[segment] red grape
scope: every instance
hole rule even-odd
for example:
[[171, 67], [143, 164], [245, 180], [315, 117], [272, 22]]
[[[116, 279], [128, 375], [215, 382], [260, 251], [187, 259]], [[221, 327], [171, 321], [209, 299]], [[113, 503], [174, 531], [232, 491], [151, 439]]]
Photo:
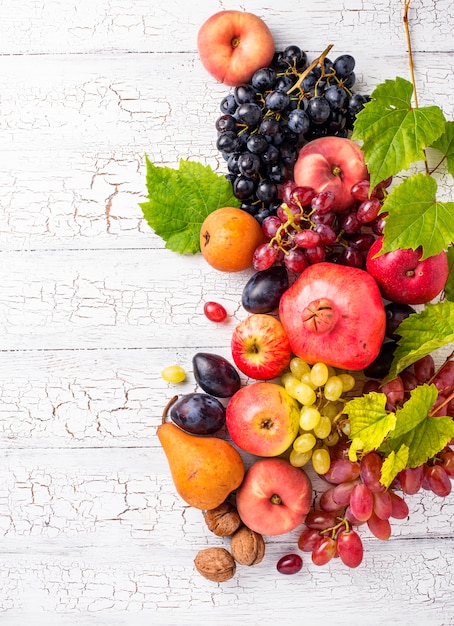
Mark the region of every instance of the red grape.
[[367, 521], [372, 515], [374, 504], [372, 493], [364, 484], [361, 483], [354, 486], [351, 493], [350, 500], [350, 509], [355, 518], [361, 521]]
[[297, 573], [301, 570], [303, 563], [301, 556], [297, 554], [289, 554], [280, 558], [276, 566], [279, 573], [288, 575]]
[[380, 200], [376, 196], [361, 202], [357, 209], [357, 213], [356, 213], [358, 220], [362, 223], [368, 223], [373, 221], [378, 215], [381, 208]]
[[331, 210], [335, 201], [335, 195], [329, 190], [320, 192], [313, 197], [311, 201], [311, 208], [321, 215]]
[[454, 479], [454, 451], [448, 448], [444, 450], [439, 454], [441, 461], [441, 463], [449, 477]]
[[435, 371], [435, 365], [433, 357], [429, 354], [423, 357], [422, 357], [413, 364], [413, 370], [415, 375], [420, 382], [421, 383], [425, 383], [434, 375]]
[[277, 252], [276, 248], [272, 247], [267, 243], [263, 243], [258, 246], [254, 252], [253, 257], [253, 267], [258, 271], [267, 269], [273, 265], [276, 260], [277, 256]]
[[454, 360], [447, 360], [443, 365], [433, 377], [431, 381], [438, 388], [439, 394], [447, 397], [454, 389]]
[[387, 540], [391, 535], [391, 527], [390, 523], [388, 519], [381, 519], [373, 512], [371, 516], [367, 521], [368, 528], [375, 537], [381, 540]]
[[309, 265], [308, 261], [303, 250], [299, 248], [295, 248], [290, 250], [288, 254], [284, 256], [284, 264], [287, 269], [292, 272], [299, 273], [303, 272]]
[[328, 512], [321, 509], [311, 509], [306, 516], [305, 523], [308, 528], [318, 530], [323, 530], [334, 527], [336, 524], [336, 517], [332, 514]]
[[352, 568], [358, 567], [361, 563], [363, 558], [363, 545], [360, 536], [353, 530], [343, 530], [338, 534], [336, 539], [337, 545], [337, 550], [340, 558], [345, 565]]
[[365, 179], [359, 182], [352, 186], [351, 190], [351, 194], [354, 199], [360, 201], [364, 201], [369, 198], [370, 186], [370, 181]]
[[337, 551], [337, 542], [329, 536], [323, 536], [316, 546], [314, 548], [312, 552], [312, 562], [316, 565], [320, 566], [327, 563], [336, 555]]
[[385, 486], [380, 482], [382, 465], [383, 463], [381, 456], [376, 452], [372, 451], [363, 456], [360, 462], [360, 476], [362, 481], [368, 488], [372, 492], [381, 492], [385, 490]]
[[389, 492], [391, 498], [392, 508], [391, 517], [397, 519], [404, 519], [408, 517], [409, 511], [408, 506], [404, 499], [400, 496], [391, 490]]
[[318, 263], [324, 261], [326, 256], [326, 252], [323, 246], [319, 245], [318, 246], [307, 248], [305, 253], [308, 260], [311, 264]]
[[221, 322], [225, 320], [227, 316], [226, 309], [220, 304], [213, 301], [209, 301], [204, 304], [204, 313], [207, 318], [211, 321], [216, 322]]
[[350, 501], [351, 492], [356, 484], [360, 484], [359, 478], [354, 480], [345, 482], [339, 484], [335, 486], [333, 494], [333, 499], [338, 505], [347, 506]]
[[305, 229], [307, 230], [302, 230], [295, 234], [294, 239], [294, 244], [302, 248], [310, 248], [316, 246], [320, 243], [320, 235], [314, 230]]
[[425, 478], [429, 487], [432, 492], [441, 497], [446, 497], [451, 493], [452, 485], [449, 477], [443, 466], [438, 464], [431, 466], [426, 466], [425, 471]]
[[392, 512], [392, 502], [391, 497], [388, 491], [384, 491], [382, 492], [373, 492], [373, 498], [374, 504], [373, 506], [374, 512], [376, 516], [383, 520], [390, 519]]
[[318, 530], [309, 528], [305, 528], [300, 535], [298, 541], [298, 548], [304, 552], [312, 552], [315, 547], [319, 542], [322, 538]]
[[413, 495], [419, 492], [421, 488], [424, 474], [424, 464], [414, 468], [407, 468], [399, 472], [398, 476], [401, 487], [404, 493], [408, 495]]
[[359, 477], [360, 470], [358, 462], [353, 462], [346, 459], [338, 458], [340, 459], [333, 459], [331, 463], [330, 468], [327, 473], [323, 474], [322, 477], [328, 482], [334, 484], [338, 484], [352, 480], [353, 480]]
[[278, 229], [282, 224], [281, 220], [275, 215], [270, 215], [263, 220], [262, 225], [262, 230], [266, 238], [270, 241], [276, 234]]
[[334, 496], [335, 490], [342, 485], [338, 485], [329, 488], [321, 494], [319, 502], [320, 507], [325, 511], [333, 514], [337, 516], [342, 514], [344, 507], [334, 500]]

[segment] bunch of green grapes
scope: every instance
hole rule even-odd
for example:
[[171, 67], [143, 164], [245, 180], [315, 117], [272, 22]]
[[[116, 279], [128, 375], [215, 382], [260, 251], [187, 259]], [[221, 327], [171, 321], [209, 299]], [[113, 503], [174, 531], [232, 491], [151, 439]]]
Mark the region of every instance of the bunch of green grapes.
[[314, 470], [319, 474], [325, 474], [330, 468], [330, 459], [329, 448], [337, 443], [339, 439], [339, 433], [337, 422], [342, 413], [342, 406], [339, 402], [344, 394], [352, 390], [356, 382], [353, 376], [344, 372], [339, 373], [333, 368], [321, 362], [310, 365], [299, 357], [294, 357], [290, 363], [290, 371], [283, 374], [281, 381], [289, 395], [298, 401], [301, 406], [299, 426], [299, 433], [293, 443], [289, 459], [291, 464], [296, 467], [303, 467], [311, 460]]

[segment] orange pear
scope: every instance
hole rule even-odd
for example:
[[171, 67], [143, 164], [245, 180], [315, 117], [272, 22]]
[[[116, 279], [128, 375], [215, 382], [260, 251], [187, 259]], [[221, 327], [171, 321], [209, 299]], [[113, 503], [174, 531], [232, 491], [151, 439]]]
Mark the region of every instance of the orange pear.
[[194, 507], [203, 510], [209, 510], [215, 508], [225, 501], [228, 495], [242, 483], [245, 471], [243, 460], [235, 448], [228, 441], [215, 437], [198, 436], [187, 433], [172, 423], [167, 421], [158, 427], [158, 436], [168, 461], [173, 481], [179, 495], [185, 502]]

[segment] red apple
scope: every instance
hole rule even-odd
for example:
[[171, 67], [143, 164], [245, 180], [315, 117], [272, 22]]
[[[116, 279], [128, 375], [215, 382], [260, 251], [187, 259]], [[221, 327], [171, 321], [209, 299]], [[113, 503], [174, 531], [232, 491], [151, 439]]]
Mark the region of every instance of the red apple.
[[303, 523], [311, 505], [312, 497], [312, 488], [310, 480], [303, 470], [293, 466], [285, 459], [260, 459], [251, 466], [237, 492], [236, 502], [239, 515], [245, 525], [254, 531], [264, 535], [274, 536], [283, 534], [293, 530]]
[[289, 365], [292, 355], [288, 338], [280, 321], [268, 314], [252, 314], [241, 322], [234, 328], [231, 339], [231, 346], [232, 358], [239, 369], [247, 376], [259, 380], [270, 380], [279, 376]]
[[281, 297], [279, 315], [288, 337], [292, 351], [310, 364], [320, 361], [332, 366], [344, 369], [360, 370], [366, 367], [377, 357], [385, 335], [386, 323], [386, 316], [379, 288], [372, 276], [362, 269], [325, 262], [321, 262], [308, 267]]
[[202, 64], [209, 73], [219, 81], [229, 86], [233, 86], [249, 82], [252, 76], [257, 69], [268, 66], [273, 58], [275, 47], [273, 36], [267, 26], [262, 19], [251, 13], [235, 10], [224, 10], [213, 15], [204, 22], [198, 31], [197, 44], [199, 54]]
[[353, 185], [369, 177], [363, 153], [358, 145], [350, 139], [331, 136], [316, 139], [305, 144], [301, 149], [294, 167], [294, 180], [298, 186], [310, 186], [318, 193], [324, 191], [331, 191], [336, 196], [334, 210], [340, 212], [346, 210], [356, 202], [351, 195], [351, 189]]
[[298, 434], [300, 409], [296, 400], [291, 397], [282, 385], [272, 382], [265, 381], [252, 383], [243, 387], [232, 396], [226, 408], [226, 426], [232, 440], [238, 447], [247, 452], [258, 456], [267, 457], [278, 456], [288, 449]]
[[402, 249], [374, 256], [382, 249], [383, 235], [374, 242], [369, 250], [366, 260], [366, 268], [370, 275], [375, 279], [384, 298], [393, 302], [411, 305], [424, 304], [431, 301], [442, 291], [447, 281], [449, 269], [446, 252], [442, 251], [438, 254], [421, 260], [422, 250]]

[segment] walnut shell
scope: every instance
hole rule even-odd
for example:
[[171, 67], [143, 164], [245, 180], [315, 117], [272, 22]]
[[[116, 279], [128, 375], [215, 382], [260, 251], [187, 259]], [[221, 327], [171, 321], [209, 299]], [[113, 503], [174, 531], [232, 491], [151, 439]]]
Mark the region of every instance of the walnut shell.
[[200, 574], [209, 580], [216, 582], [223, 582], [229, 580], [234, 576], [236, 569], [235, 561], [229, 551], [221, 547], [211, 547], [199, 551], [194, 560], [195, 567]]
[[243, 526], [236, 531], [231, 538], [230, 550], [233, 557], [238, 564], [252, 566], [261, 562], [264, 556], [265, 550], [265, 543], [262, 535], [252, 530], [245, 526]]
[[209, 530], [218, 536], [228, 536], [233, 534], [238, 529], [241, 524], [241, 520], [235, 506], [228, 502], [224, 502], [214, 509], [208, 510], [204, 512], [204, 518]]

